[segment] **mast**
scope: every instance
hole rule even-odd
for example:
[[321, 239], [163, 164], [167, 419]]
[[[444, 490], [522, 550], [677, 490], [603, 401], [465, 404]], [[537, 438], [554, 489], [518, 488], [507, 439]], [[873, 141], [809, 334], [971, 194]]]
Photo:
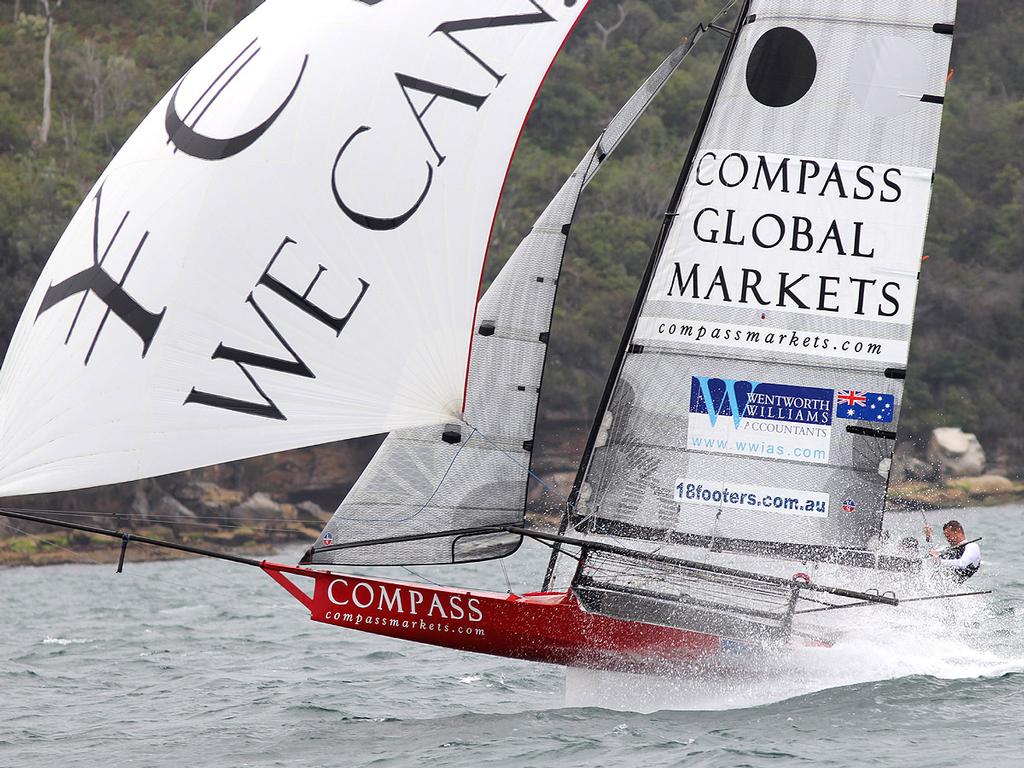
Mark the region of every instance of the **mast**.
[[[577, 502], [580, 491], [601, 426], [603, 418], [618, 379], [619, 374], [633, 335], [634, 329], [673, 222], [676, 216], [674, 211], [680, 200], [698, 148], [717, 98], [723, 77], [734, 50], [739, 31], [747, 16], [750, 0], [745, 0], [738, 15], [686, 155], [646, 269], [637, 292], [603, 391], [573, 485], [560, 521], [558, 532], [564, 534], [568, 526], [570, 515]], [[557, 542], [552, 549], [542, 588], [546, 591], [550, 586], [560, 549]], [[716, 24], [733, 7], [731, 2], [718, 13], [707, 28], [722, 31]], [[700, 32], [705, 32], [702, 24]]]

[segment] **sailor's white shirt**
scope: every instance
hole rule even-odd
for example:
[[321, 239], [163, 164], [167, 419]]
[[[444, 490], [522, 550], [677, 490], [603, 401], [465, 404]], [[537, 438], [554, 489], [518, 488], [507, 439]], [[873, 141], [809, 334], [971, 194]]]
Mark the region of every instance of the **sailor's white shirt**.
[[963, 568], [967, 568], [971, 566], [980, 567], [981, 563], [981, 554], [979, 545], [976, 543], [969, 543], [965, 545], [962, 555], [957, 559], [939, 559], [938, 562], [941, 566], [952, 569]]

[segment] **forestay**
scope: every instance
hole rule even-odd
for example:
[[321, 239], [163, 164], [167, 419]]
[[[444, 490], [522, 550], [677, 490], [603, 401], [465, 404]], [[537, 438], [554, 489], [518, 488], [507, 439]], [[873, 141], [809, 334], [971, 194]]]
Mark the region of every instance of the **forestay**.
[[0, 375], [0, 495], [42, 492], [119, 482], [271, 452], [458, 418], [462, 408], [470, 340], [483, 260], [498, 197], [521, 126], [545, 72], [585, 5], [557, 0], [268, 0], [214, 47], [153, 110], [105, 171], [60, 240], [28, 301]]
[[[699, 30], [669, 55], [612, 120], [557, 193], [495, 279], [480, 302], [473, 344], [464, 419], [394, 432], [387, 439], [320, 535], [313, 563], [415, 564], [474, 560], [509, 555], [518, 545], [521, 537], [505, 533], [469, 533], [468, 528], [523, 524], [536, 414], [550, 323], [567, 238], [579, 196], [700, 37]], [[386, 543], [379, 540], [412, 537]], [[375, 542], [370, 546], [353, 546], [362, 542]]]
[[955, 14], [955, 0], [753, 0], [747, 7], [710, 113], [688, 167], [630, 331], [608, 404], [599, 418], [576, 498], [574, 523], [581, 529], [701, 545], [762, 543], [863, 548], [880, 529], [889, 465], [901, 403]]

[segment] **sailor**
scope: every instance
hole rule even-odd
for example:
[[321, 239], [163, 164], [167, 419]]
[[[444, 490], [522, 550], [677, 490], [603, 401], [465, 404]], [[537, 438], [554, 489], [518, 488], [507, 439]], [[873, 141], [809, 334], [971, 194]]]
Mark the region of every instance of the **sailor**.
[[[964, 544], [966, 537], [962, 524], [955, 520], [950, 520], [943, 527], [944, 535], [950, 546], [944, 550], [932, 549], [929, 553], [934, 562], [945, 571], [958, 583], [962, 583], [973, 576], [979, 569], [981, 565], [981, 554], [979, 545], [974, 542]], [[933, 530], [931, 526], [926, 523], [925, 530], [926, 540], [930, 542]]]
[[919, 552], [919, 542], [917, 538], [911, 536], [907, 536], [900, 540], [898, 547], [898, 553], [903, 556], [908, 557], [917, 557]]

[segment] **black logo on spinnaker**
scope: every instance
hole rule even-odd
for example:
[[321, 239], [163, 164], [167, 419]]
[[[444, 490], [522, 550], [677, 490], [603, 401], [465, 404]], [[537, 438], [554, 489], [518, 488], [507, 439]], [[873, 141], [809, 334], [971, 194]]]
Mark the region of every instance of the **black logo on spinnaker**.
[[[400, 72], [395, 72], [395, 82], [409, 108], [406, 118], [399, 126], [388, 126], [392, 130], [405, 131], [411, 129], [410, 116], [425, 140], [427, 152], [425, 180], [421, 187], [404, 190], [394, 189], [400, 185], [392, 181], [391, 198], [402, 201], [398, 211], [389, 215], [373, 215], [357, 210], [355, 204], [349, 202], [342, 188], [341, 178], [346, 175], [342, 166], [347, 152], [368, 152], [363, 143], [353, 150], [353, 143], [373, 129], [368, 125], [358, 126], [345, 140], [336, 156], [332, 171], [331, 186], [337, 206], [355, 224], [372, 231], [387, 231], [399, 228], [412, 218], [429, 194], [435, 179], [435, 172], [440, 170], [447, 158], [433, 132], [442, 126], [430, 125], [430, 111], [439, 104], [460, 105], [471, 110], [462, 113], [467, 116], [479, 112], [507, 75], [488, 63], [487, 48], [484, 43], [471, 37], [466, 42], [462, 35], [484, 30], [490, 33], [497, 29], [556, 22], [555, 18], [535, 0], [527, 0], [535, 11], [518, 14], [452, 19], [440, 24], [429, 34], [442, 36], [448, 44], [456, 46], [474, 64], [494, 79], [494, 86], [482, 93], [467, 91], [450, 83], [438, 82]], [[393, 149], [385, 140], [381, 145], [390, 153]], [[351, 185], [349, 192], [360, 189], [358, 185]], [[569, 8], [575, 3], [565, 2]]]
[[[289, 246], [296, 245], [296, 241], [286, 236], [278, 247], [261, 276], [245, 301], [253, 310], [265, 328], [272, 334], [286, 354], [279, 357], [220, 343], [212, 354], [212, 359], [233, 362], [252, 388], [258, 399], [251, 401], [192, 388], [183, 404], [198, 404], [248, 415], [277, 420], [287, 420], [287, 416], [257, 379], [254, 370], [261, 369], [308, 379], [316, 379], [315, 373], [288, 341], [271, 314], [263, 309], [253, 293], [256, 289], [262, 287], [305, 315], [335, 333], [338, 338], [362, 302], [370, 286], [366, 280], [356, 278], [359, 288], [345, 314], [336, 316], [314, 302], [311, 296], [323, 276], [330, 270], [319, 262], [309, 283], [300, 290], [290, 286], [271, 272], [279, 258]], [[285, 307], [279, 305], [272, 311], [279, 312]], [[336, 295], [336, 286], [329, 292]]]
[[180, 118], [177, 109], [177, 100], [184, 78], [177, 85], [168, 104], [165, 119], [165, 126], [169, 143], [173, 143], [177, 149], [195, 158], [214, 161], [228, 158], [240, 153], [258, 141], [281, 115], [298, 90], [309, 60], [308, 54], [304, 56], [299, 72], [289, 93], [269, 117], [248, 131], [228, 138], [216, 138], [205, 135], [195, 130], [198, 124], [218, 99], [224, 94], [235, 79], [259, 54], [262, 48], [257, 45], [260, 38], [255, 38], [237, 54], [207, 87], [184, 116]]
[[125, 212], [106, 247], [100, 253], [100, 225], [103, 184], [94, 196], [95, 206], [93, 230], [92, 265], [55, 285], [51, 283], [43, 298], [36, 318], [72, 296], [82, 295], [64, 343], [69, 342], [78, 322], [88, 296], [92, 293], [105, 304], [106, 308], [85, 358], [87, 366], [97, 342], [112, 312], [139, 337], [143, 344], [142, 357], [145, 357], [166, 311], [166, 306], [158, 313], [150, 312], [140, 305], [125, 289], [125, 283], [149, 236], [148, 230], [141, 236], [119, 281], [115, 281], [102, 267], [129, 218], [130, 211]]
[[749, 57], [746, 70], [746, 80], [749, 92], [761, 104], [771, 107], [784, 107], [794, 104], [806, 95], [815, 80], [817, 68], [817, 58], [811, 42], [800, 32], [790, 27], [776, 27], [764, 33], [754, 45]]

